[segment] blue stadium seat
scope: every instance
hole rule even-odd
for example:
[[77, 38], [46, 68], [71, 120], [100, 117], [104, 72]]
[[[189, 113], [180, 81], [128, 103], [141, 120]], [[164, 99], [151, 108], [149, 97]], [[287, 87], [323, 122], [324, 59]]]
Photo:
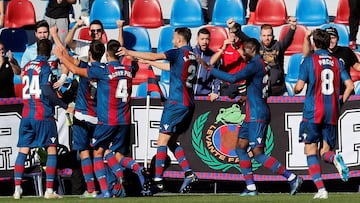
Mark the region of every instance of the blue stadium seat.
[[120, 5], [118, 0], [97, 0], [93, 2], [90, 12], [90, 22], [96, 19], [101, 21], [104, 27], [104, 29], [113, 29], [117, 28], [117, 26], [116, 21], [122, 19], [122, 15]]
[[356, 95], [360, 95], [360, 81], [356, 81], [355, 83], [354, 81], [354, 91]]
[[[0, 37], [0, 41], [4, 43], [6, 51], [11, 50], [14, 56], [14, 57], [18, 62], [20, 64], [22, 56], [28, 44], [28, 39], [27, 34], [25, 30], [21, 28], [2, 28], [1, 30]], [[16, 82], [18, 80], [14, 78]]]
[[295, 15], [297, 19], [298, 24], [299, 24], [307, 26], [317, 26], [328, 23], [329, 22], [329, 18], [326, 4], [325, 0], [298, 0], [298, 3], [296, 7], [296, 11]]
[[299, 70], [301, 61], [303, 56], [302, 53], [292, 54], [289, 60], [287, 74], [285, 78], [285, 82], [289, 97], [290, 96], [294, 96], [293, 91], [293, 89], [298, 79]]
[[125, 26], [123, 30], [124, 43], [124, 47], [128, 48], [127, 49], [144, 52], [151, 52], [152, 50], [149, 34], [146, 28], [140, 27]]
[[168, 71], [162, 70], [161, 73], [160, 78], [160, 82], [162, 82], [166, 84], [170, 84], [170, 71]]
[[329, 27], [333, 27], [337, 29], [339, 37], [338, 44], [340, 46], [346, 46], [346, 48], [349, 44], [349, 32], [346, 26], [344, 24], [328, 23], [330, 24], [325, 24], [320, 27], [321, 29], [325, 29]]
[[[147, 89], [148, 83], [146, 82], [142, 82], [144, 83], [139, 84], [138, 89], [137, 87], [136, 97], [146, 97], [147, 95]], [[160, 98], [161, 96], [159, 92], [151, 92], [150, 95], [151, 98]]]
[[161, 53], [173, 48], [174, 48], [172, 42], [173, 35], [175, 28], [176, 27], [168, 26], [164, 26], [161, 30], [159, 36], [158, 44], [157, 49], [157, 53]]
[[248, 36], [252, 38], [254, 38], [258, 40], [259, 42], [261, 41], [260, 36], [261, 30], [261, 26], [255, 25], [244, 25], [242, 26], [241, 27], [242, 31]]
[[217, 0], [219, 1], [215, 1], [215, 2], [212, 15], [212, 25], [224, 26], [224, 27], [228, 25], [226, 25], [226, 21], [230, 18], [234, 18], [234, 20], [238, 23], [242, 25], [246, 24], [246, 21], [244, 8], [241, 0]]
[[199, 0], [174, 0], [171, 11], [170, 21], [170, 25], [173, 26], [197, 27], [198, 27], [204, 24], [204, 17], [202, 13], [202, 10], [201, 5]]

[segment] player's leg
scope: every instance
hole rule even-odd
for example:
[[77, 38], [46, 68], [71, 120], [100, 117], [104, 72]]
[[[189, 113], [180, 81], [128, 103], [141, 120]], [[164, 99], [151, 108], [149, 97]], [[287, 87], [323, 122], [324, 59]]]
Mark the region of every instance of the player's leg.
[[87, 189], [81, 196], [81, 198], [95, 198], [97, 194], [95, 190], [94, 176], [93, 173], [94, 173], [92, 160], [90, 152], [91, 147], [90, 145], [95, 126], [94, 124], [84, 121], [77, 120], [74, 116], [74, 121], [72, 129], [73, 131], [73, 149], [79, 151], [81, 163], [81, 167], [85, 182], [86, 182]]
[[13, 195], [14, 199], [20, 199], [22, 195], [22, 190], [21, 186], [22, 178], [24, 171], [24, 166], [26, 159], [27, 156], [30, 150], [30, 148], [29, 147], [34, 140], [35, 139], [35, 135], [30, 124], [30, 123], [29, 119], [24, 119], [24, 117], [21, 121], [19, 131], [19, 137], [17, 147], [19, 147], [19, 151], [15, 162], [14, 174], [15, 186], [14, 193]]
[[165, 133], [160, 133], [157, 141], [157, 145], [158, 145], [157, 149], [155, 165], [155, 169], [154, 184], [155, 187], [153, 193], [160, 192], [158, 191], [163, 191], [164, 187], [163, 182], [163, 178], [164, 166], [167, 155], [167, 144], [170, 139], [170, 135], [164, 134]]
[[244, 177], [246, 185], [246, 189], [241, 193], [241, 196], [254, 196], [258, 194], [256, 186], [254, 182], [252, 169], [251, 160], [247, 151], [248, 145], [249, 145], [248, 136], [249, 136], [248, 131], [248, 122], [243, 122], [239, 131], [238, 135], [238, 139], [235, 151], [239, 159], [239, 165]]
[[333, 150], [336, 144], [336, 126], [334, 125], [326, 124], [322, 130], [323, 140], [323, 144], [320, 153], [323, 160], [329, 163], [333, 163], [338, 171], [340, 176], [343, 181], [347, 181], [348, 180], [350, 171], [343, 160], [342, 156], [339, 154], [335, 154], [335, 152], [330, 150]]
[[107, 133], [106, 133], [108, 129], [107, 128], [106, 126], [97, 124], [95, 128], [94, 135], [95, 141], [93, 144], [94, 149], [93, 156], [94, 172], [99, 184], [101, 190], [101, 194], [98, 195], [97, 198], [110, 198], [111, 194], [109, 190], [108, 185], [106, 178], [105, 164], [104, 163], [103, 158], [105, 150], [108, 149], [109, 145], [110, 145], [111, 139]]
[[[287, 170], [283, 164], [282, 164], [274, 157], [264, 154], [264, 143], [266, 139], [266, 134], [268, 126], [268, 123], [264, 122], [249, 122], [249, 142], [251, 147], [254, 154], [254, 159], [258, 162], [262, 164], [265, 168], [269, 169], [275, 173], [283, 176], [289, 181], [290, 185], [290, 194], [295, 195], [300, 189], [301, 185], [303, 181], [302, 178], [291, 172]], [[252, 135], [257, 135], [255, 136]]]
[[320, 142], [321, 132], [319, 126], [319, 125], [314, 124], [306, 122], [302, 122], [301, 121], [299, 133], [300, 131], [300, 140], [302, 140], [305, 144], [305, 154], [307, 157], [308, 170], [311, 177], [318, 191], [314, 196], [313, 198], [316, 199], [326, 199], [328, 196], [324, 183], [321, 177], [321, 169], [320, 164], [318, 158], [318, 143]]

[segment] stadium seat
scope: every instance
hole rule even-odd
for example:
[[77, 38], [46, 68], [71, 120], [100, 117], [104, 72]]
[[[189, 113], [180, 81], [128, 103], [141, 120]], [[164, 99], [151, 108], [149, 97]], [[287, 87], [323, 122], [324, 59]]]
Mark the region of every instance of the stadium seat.
[[[90, 41], [92, 40], [90, 35], [89, 34], [89, 27], [82, 27], [79, 29], [78, 38], [78, 39], [83, 40]], [[108, 40], [106, 32], [104, 30], [104, 34], [102, 36], [102, 41], [105, 45], [106, 44]]]
[[[291, 55], [295, 53], [301, 53], [303, 50], [303, 45], [305, 34], [306, 36], [307, 27], [302, 25], [297, 25], [292, 43], [290, 45], [286, 50], [285, 53], [285, 55]], [[279, 39], [281, 41], [284, 39], [290, 28], [290, 25], [286, 25], [282, 27], [280, 32]]]
[[209, 30], [210, 34], [210, 42], [209, 47], [211, 50], [216, 51], [222, 47], [224, 42], [228, 37], [228, 35], [226, 30], [224, 27], [220, 26], [219, 26], [208, 25], [204, 27], [207, 28]]
[[170, 21], [170, 25], [173, 26], [197, 27], [198, 27], [204, 24], [204, 17], [202, 13], [202, 10], [201, 5], [199, 0], [174, 0], [171, 11]]
[[146, 28], [140, 27], [125, 26], [123, 30], [124, 43], [124, 47], [128, 48], [127, 49], [144, 52], [151, 52], [152, 50], [149, 34]]
[[349, 21], [348, 22], [350, 13], [349, 4], [348, 0], [339, 0], [337, 8], [336, 17], [335, 15], [334, 23], [343, 24], [348, 25]]
[[297, 19], [298, 24], [304, 25], [307, 26], [317, 26], [328, 23], [329, 22], [329, 18], [326, 4], [325, 0], [298, 0], [298, 3], [296, 7], [295, 15]]
[[162, 70], [161, 73], [160, 78], [160, 82], [162, 82], [166, 84], [170, 84], [170, 71], [168, 71]]
[[354, 91], [356, 95], [360, 95], [360, 81], [356, 81], [355, 83], [354, 81]]
[[330, 24], [325, 24], [320, 27], [321, 29], [325, 29], [329, 27], [335, 27], [337, 29], [339, 37], [338, 44], [340, 46], [346, 46], [346, 48], [349, 44], [349, 32], [346, 26], [344, 24], [328, 23]]
[[113, 29], [117, 28], [117, 26], [116, 21], [122, 19], [122, 15], [120, 5], [118, 0], [97, 0], [93, 2], [90, 12], [90, 22], [96, 19], [101, 21], [103, 25], [104, 29]]
[[[350, 75], [353, 82], [358, 81], [360, 81], [360, 71], [356, 71], [354, 68], [350, 68]], [[360, 60], [360, 53], [358, 52], [354, 52], [358, 59], [359, 62]]]
[[234, 20], [238, 23], [242, 25], [246, 24], [245, 11], [241, 0], [217, 0], [219, 1], [215, 1], [215, 2], [212, 15], [212, 25], [215, 25], [227, 27], [226, 22], [229, 18], [234, 18]]
[[22, 56], [28, 44], [28, 40], [27, 35], [25, 30], [21, 28], [2, 28], [1, 31], [0, 36], [0, 40], [4, 43], [6, 51], [11, 50], [13, 53], [15, 59], [20, 63], [21, 61]]
[[270, 0], [272, 1], [266, 0], [259, 0], [256, 7], [254, 24], [258, 25], [269, 24], [273, 26], [279, 26], [285, 24], [287, 20], [287, 13], [286, 6], [284, 0]]
[[[136, 92], [136, 97], [146, 97], [147, 95], [147, 90], [148, 82], [144, 82], [140, 84], [139, 85]], [[158, 92], [153, 91], [151, 92], [150, 93], [150, 97], [153, 98], [161, 98], [161, 94]], [[166, 88], [162, 83], [159, 83], [159, 85], [160, 89], [165, 97], [165, 98], [167, 97]]]
[[249, 37], [257, 39], [260, 43], [261, 40], [260, 36], [261, 32], [261, 26], [256, 25], [252, 25], [248, 24], [250, 25], [245, 25], [241, 26], [242, 31]]
[[293, 89], [298, 79], [299, 71], [300, 67], [300, 63], [302, 59], [303, 56], [302, 53], [297, 53], [299, 54], [293, 54], [290, 58], [289, 60], [287, 74], [285, 78], [285, 82], [289, 97], [290, 96], [294, 96], [293, 91]]
[[11, 28], [20, 28], [24, 26], [33, 25], [36, 23], [36, 15], [34, 7], [30, 0], [12, 0], [8, 2], [6, 8], [5, 16], [4, 21], [4, 27]]
[[163, 26], [163, 19], [162, 12], [160, 4], [158, 0], [137, 0], [133, 2], [131, 15], [130, 18], [130, 26], [139, 26], [147, 28], [155, 28]]
[[161, 53], [171, 49], [175, 47], [173, 46], [172, 41], [173, 35], [175, 28], [176, 27], [168, 26], [164, 26], [161, 30], [159, 36], [158, 44], [157, 49], [157, 53]]

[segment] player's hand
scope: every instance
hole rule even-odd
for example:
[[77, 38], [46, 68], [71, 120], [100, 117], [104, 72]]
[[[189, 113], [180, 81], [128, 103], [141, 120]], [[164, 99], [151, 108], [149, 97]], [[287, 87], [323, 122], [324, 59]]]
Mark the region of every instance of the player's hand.
[[14, 59], [13, 54], [11, 50], [7, 50], [9, 51], [7, 53], [9, 62], [12, 62]]
[[76, 25], [75, 23], [74, 27], [77, 28], [84, 26], [85, 24], [84, 20], [80, 19], [78, 21], [77, 19]]
[[216, 100], [217, 98], [218, 100], [219, 95], [215, 93], [210, 93], [208, 96], [210, 97], [210, 101], [212, 102]]
[[226, 23], [228, 27], [228, 28], [232, 28], [235, 24], [236, 23], [234, 19], [233, 18], [229, 18], [231, 19], [228, 19]]
[[232, 39], [227, 39], [225, 40], [224, 40], [222, 48], [223, 50], [226, 49], [227, 45], [234, 43], [232, 41]]
[[313, 32], [313, 30], [308, 29], [307, 31], [306, 29], [305, 38], [306, 39], [310, 39], [311, 36]]
[[117, 20], [116, 23], [118, 28], [122, 28], [124, 25], [125, 21], [123, 20]]
[[119, 56], [128, 55], [128, 51], [125, 47], [121, 47], [117, 50], [119, 51], [115, 54]]
[[61, 74], [61, 75], [58, 81], [53, 84], [53, 88], [57, 89], [58, 88], [62, 86], [65, 82], [67, 78], [67, 75], [65, 74]]

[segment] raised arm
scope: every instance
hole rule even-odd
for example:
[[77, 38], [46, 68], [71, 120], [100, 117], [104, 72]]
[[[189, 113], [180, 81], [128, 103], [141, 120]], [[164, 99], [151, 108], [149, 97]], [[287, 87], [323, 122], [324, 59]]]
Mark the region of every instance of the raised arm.
[[154, 61], [142, 59], [137, 60], [142, 63], [148, 64], [162, 70], [169, 71], [170, 71], [170, 65], [169, 63]]
[[54, 51], [55, 51], [55, 55], [59, 58], [66, 67], [68, 69], [74, 74], [80, 75], [80, 76], [84, 77], [88, 77], [87, 72], [87, 68], [80, 68], [71, 61], [70, 62], [69, 57], [73, 58], [70, 56], [69, 56], [66, 49], [65, 50], [60, 48], [61, 47], [56, 47]]
[[136, 58], [140, 58], [142, 59], [154, 61], [157, 60], [164, 60], [166, 59], [166, 55], [164, 53], [160, 53], [144, 52], [140, 52], [129, 50], [128, 50], [124, 47], [120, 47], [119, 51], [118, 51], [117, 55], [122, 55], [131, 56]]
[[123, 30], [123, 25], [125, 21], [123, 20], [117, 20], [116, 22], [117, 24], [119, 33], [118, 34], [118, 40], [121, 46], [124, 46]]
[[312, 30], [307, 30], [307, 31], [304, 38], [303, 49], [303, 56], [305, 57], [310, 55], [311, 53], [311, 43], [310, 38], [312, 34]]
[[82, 20], [78, 20], [75, 24], [71, 30], [70, 29], [65, 39], [65, 42], [68, 47], [73, 50], [76, 48], [76, 44], [77, 42], [73, 40], [76, 30], [80, 27], [84, 25], [84, 21]]
[[18, 75], [21, 73], [21, 70], [17, 61], [13, 56], [13, 54], [9, 49], [8, 54], [8, 59], [12, 69], [15, 74]]

